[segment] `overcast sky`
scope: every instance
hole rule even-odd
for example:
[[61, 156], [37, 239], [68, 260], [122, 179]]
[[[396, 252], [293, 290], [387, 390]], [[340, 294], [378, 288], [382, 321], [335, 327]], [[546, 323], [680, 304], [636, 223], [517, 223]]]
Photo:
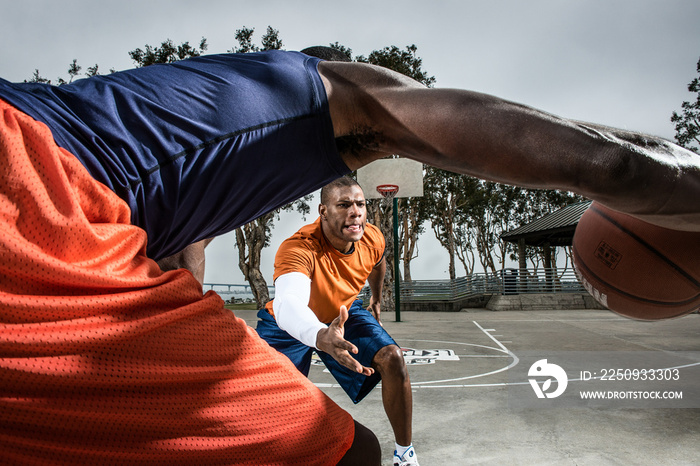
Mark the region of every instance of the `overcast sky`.
[[[306, 1], [280, 0], [253, 1], [77, 0], [2, 0], [0, 19], [0, 77], [14, 82], [31, 78], [35, 68], [47, 79], [65, 78], [68, 65], [75, 58], [84, 69], [98, 63], [102, 72], [133, 67], [127, 51], [150, 44], [158, 45], [167, 38], [196, 45], [206, 36], [210, 53], [225, 52], [237, 45], [233, 34], [243, 26], [255, 28], [257, 44], [268, 25], [277, 29], [287, 51], [339, 42], [361, 55], [388, 46], [416, 45], [426, 71], [437, 78], [436, 86], [472, 89], [536, 107], [561, 116], [642, 131], [672, 139], [675, 133], [669, 120], [671, 113], [692, 97], [686, 86], [697, 75], [695, 66], [700, 56], [700, 3], [696, 0], [594, 0], [576, 1], [556, 0], [450, 1], [438, 0]], [[208, 249], [206, 282], [243, 283], [231, 235], [216, 239]], [[420, 257], [412, 263], [414, 279], [447, 278], [447, 258], [430, 233], [420, 242]], [[263, 252], [263, 274], [271, 282], [273, 253], [280, 242], [304, 223], [294, 215], [285, 215], [275, 230], [273, 245]]]

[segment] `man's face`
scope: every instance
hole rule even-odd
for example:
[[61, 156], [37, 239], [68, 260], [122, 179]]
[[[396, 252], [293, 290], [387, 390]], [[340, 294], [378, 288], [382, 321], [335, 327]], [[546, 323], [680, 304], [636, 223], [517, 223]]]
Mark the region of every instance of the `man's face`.
[[366, 222], [366, 203], [362, 189], [358, 185], [349, 187], [339, 187], [334, 189], [329, 193], [327, 205], [319, 206], [323, 231], [326, 237], [335, 248], [343, 252], [348, 252], [353, 243], [361, 239], [364, 233]]

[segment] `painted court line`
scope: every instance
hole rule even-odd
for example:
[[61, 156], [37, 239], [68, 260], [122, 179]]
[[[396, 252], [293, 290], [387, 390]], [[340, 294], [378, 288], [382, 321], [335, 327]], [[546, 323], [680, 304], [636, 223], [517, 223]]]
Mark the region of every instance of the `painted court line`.
[[[416, 389], [437, 388], [471, 388], [504, 387], [518, 385], [528, 385], [529, 381], [517, 382], [481, 383], [454, 383], [488, 376], [506, 371], [517, 365], [520, 361], [517, 355], [508, 349], [504, 343], [511, 343], [511, 341], [500, 341], [495, 337], [503, 335], [492, 335], [497, 330], [490, 328], [484, 328], [478, 322], [473, 321], [474, 325], [486, 335], [496, 346], [491, 346], [461, 342], [434, 340], [427, 340], [411, 339], [408, 341], [448, 345], [459, 345], [490, 350], [494, 351], [502, 354], [484, 355], [475, 354], [457, 355], [460, 358], [511, 358], [512, 362], [506, 366], [493, 371], [477, 374], [454, 378], [417, 382], [412, 382], [412, 387]], [[665, 368], [661, 368], [662, 370], [673, 369], [681, 369], [696, 366], [700, 366], [700, 362]], [[339, 384], [316, 383], [316, 386], [323, 388], [340, 388]], [[568, 382], [579, 382], [583, 379], [577, 378], [571, 378]], [[554, 322], [552, 320], [548, 320], [542, 319], [542, 321]]]
[[[485, 329], [475, 321], [472, 322], [488, 337], [496, 344], [496, 347], [469, 343], [449, 341], [411, 339], [410, 341], [451, 345], [460, 345], [486, 349], [498, 352], [504, 354], [496, 355], [471, 355], [468, 357], [481, 357], [512, 358], [513, 360], [509, 365], [495, 370], [484, 373], [455, 378], [418, 382], [412, 382], [412, 388], [460, 388], [477, 387], [500, 386], [506, 385], [505, 383], [487, 384], [464, 384], [436, 385], [483, 377], [499, 373], [507, 370], [518, 364], [519, 358], [490, 333], [495, 331], [495, 329]], [[341, 388], [339, 384], [335, 383], [314, 383], [318, 388]]]
[[[461, 377], [455, 378], [437, 380], [412, 383], [412, 387], [421, 388], [453, 388], [455, 385], [445, 386], [433, 384], [441, 384], [483, 377], [503, 372], [513, 367], [518, 364], [519, 358], [513, 353], [494, 336], [489, 332], [495, 332], [495, 329], [485, 329], [475, 321], [472, 322], [497, 345], [497, 348], [488, 346], [457, 342], [445, 342], [425, 340], [413, 340], [417, 341], [437, 343], [456, 344], [485, 348], [504, 353], [508, 357], [514, 359], [509, 365], [493, 371]], [[477, 385], [467, 385], [470, 386], [484, 386], [488, 384], [479, 384]]]

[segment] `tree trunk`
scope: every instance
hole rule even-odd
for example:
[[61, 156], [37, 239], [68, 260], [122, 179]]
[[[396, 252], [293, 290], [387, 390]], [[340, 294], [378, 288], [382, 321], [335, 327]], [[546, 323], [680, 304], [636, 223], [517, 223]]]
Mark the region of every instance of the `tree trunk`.
[[554, 276], [552, 268], [552, 251], [549, 243], [547, 241], [543, 246], [544, 265], [545, 271], [545, 291], [549, 292], [553, 291], [553, 278]]
[[380, 229], [386, 241], [386, 272], [383, 285], [381, 301], [382, 312], [394, 312], [394, 263], [392, 202], [385, 200], [374, 200], [368, 207], [367, 220]]
[[521, 238], [518, 241], [518, 249], [519, 271], [519, 291], [523, 293], [527, 292], [528, 286], [528, 275], [526, 259], [526, 246], [525, 239]]
[[248, 276], [247, 279], [251, 287], [251, 290], [256, 301], [258, 308], [263, 308], [270, 299], [268, 287], [266, 282], [259, 268], [255, 268], [250, 270], [249, 278]]
[[267, 214], [243, 226], [236, 229], [236, 239], [239, 255], [239, 267], [246, 280], [250, 285], [257, 306], [262, 309], [269, 300], [269, 293], [267, 284], [260, 270], [261, 252], [266, 242], [266, 224], [275, 214]]
[[455, 254], [455, 243], [453, 223], [447, 217], [445, 221], [448, 245], [447, 249], [449, 254], [449, 276], [452, 281], [456, 278]]
[[403, 279], [408, 282], [412, 281], [410, 264], [414, 257], [419, 236], [419, 231], [421, 227], [420, 223], [418, 209], [414, 208], [409, 202], [404, 202], [405, 207], [403, 212], [404, 220], [404, 233], [402, 237], [403, 255]]

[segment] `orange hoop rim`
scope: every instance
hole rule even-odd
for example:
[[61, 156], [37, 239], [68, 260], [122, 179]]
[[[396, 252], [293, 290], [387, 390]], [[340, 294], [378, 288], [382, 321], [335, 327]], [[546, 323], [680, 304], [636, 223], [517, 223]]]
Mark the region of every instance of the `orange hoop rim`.
[[377, 192], [385, 198], [389, 198], [394, 197], [398, 193], [399, 189], [399, 185], [387, 184], [383, 184], [376, 187]]

